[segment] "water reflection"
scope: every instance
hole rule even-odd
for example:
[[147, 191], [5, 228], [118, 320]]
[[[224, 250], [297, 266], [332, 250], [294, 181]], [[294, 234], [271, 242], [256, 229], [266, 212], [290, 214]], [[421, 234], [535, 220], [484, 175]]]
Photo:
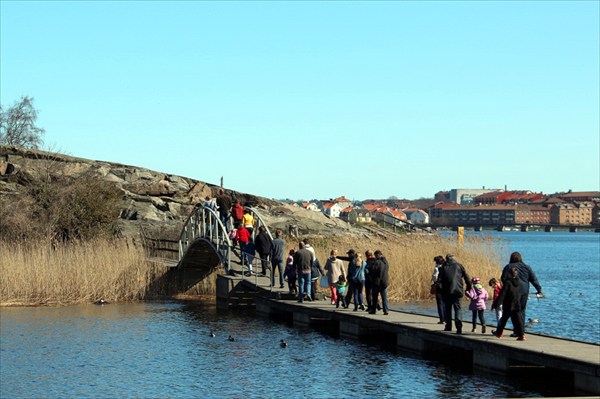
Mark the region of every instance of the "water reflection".
[[[60, 398], [64, 397], [93, 398], [141, 398], [158, 397], [181, 398], [199, 397], [206, 398], [260, 398], [285, 396], [291, 398], [319, 397], [326, 398], [378, 396], [384, 398], [413, 397], [432, 397], [451, 398], [542, 396], [526, 389], [513, 387], [504, 382], [461, 373], [436, 362], [386, 351], [376, 346], [351, 340], [339, 339], [304, 328], [299, 328], [242, 312], [218, 312], [211, 303], [152, 303], [75, 306], [63, 308], [10, 308], [1, 310], [0, 397], [21, 398]], [[286, 349], [279, 346], [281, 338], [290, 344]], [[235, 342], [226, 341], [229, 334], [236, 338]]]

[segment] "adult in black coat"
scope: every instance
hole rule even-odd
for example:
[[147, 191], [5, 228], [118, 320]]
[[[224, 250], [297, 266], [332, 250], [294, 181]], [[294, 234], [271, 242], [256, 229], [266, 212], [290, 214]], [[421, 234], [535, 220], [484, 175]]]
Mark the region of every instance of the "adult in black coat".
[[463, 280], [466, 285], [466, 290], [471, 290], [471, 281], [463, 265], [457, 262], [452, 254], [447, 254], [443, 265], [440, 270], [439, 277], [442, 287], [442, 295], [445, 308], [445, 327], [444, 331], [452, 331], [452, 310], [454, 310], [454, 321], [457, 334], [462, 334], [462, 318], [461, 301], [465, 291], [465, 286]]
[[371, 285], [372, 295], [371, 308], [368, 312], [375, 315], [378, 307], [378, 297], [381, 296], [382, 302], [382, 306], [384, 315], [388, 315], [387, 288], [389, 284], [389, 266], [387, 260], [383, 255], [381, 251], [377, 250], [375, 253], [375, 260], [371, 265], [369, 272], [371, 276]]
[[268, 260], [270, 255], [271, 249], [271, 239], [266, 231], [265, 226], [261, 225], [258, 230], [259, 234], [256, 236], [254, 244], [255, 244], [255, 251], [259, 254], [261, 262], [262, 274], [266, 276], [266, 270], [268, 266]]
[[507, 281], [511, 278], [511, 272], [513, 268], [516, 268], [518, 273], [517, 277], [518, 286], [521, 297], [520, 298], [520, 305], [521, 307], [519, 315], [521, 319], [521, 324], [525, 326], [525, 317], [526, 309], [529, 293], [529, 285], [532, 284], [536, 288], [538, 296], [543, 296], [542, 288], [538, 281], [536, 276], [531, 267], [524, 263], [523, 263], [521, 254], [518, 252], [513, 252], [510, 257], [510, 263], [504, 267], [501, 277], [502, 284], [506, 285]]
[[522, 299], [519, 274], [518, 270], [515, 266], [507, 272], [509, 276], [505, 281], [502, 289], [494, 304], [497, 308], [501, 303], [503, 310], [502, 318], [499, 321], [497, 330], [491, 332], [499, 338], [503, 336], [503, 331], [510, 316], [514, 329], [514, 335], [519, 336], [518, 340], [525, 340], [524, 328], [524, 324], [521, 317], [522, 309], [521, 299]]

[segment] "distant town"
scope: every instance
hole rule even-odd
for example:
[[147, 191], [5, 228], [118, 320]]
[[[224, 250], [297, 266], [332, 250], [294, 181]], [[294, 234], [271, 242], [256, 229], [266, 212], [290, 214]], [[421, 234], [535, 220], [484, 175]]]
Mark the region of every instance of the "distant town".
[[317, 212], [321, 212], [332, 218], [340, 218], [352, 224], [361, 223], [376, 223], [394, 226], [404, 226], [409, 224], [415, 226], [440, 227], [465, 226], [474, 227], [505, 226], [600, 226], [600, 191], [580, 192], [566, 192], [550, 194], [536, 193], [527, 190], [511, 191], [504, 189], [454, 189], [437, 192], [433, 199], [403, 200], [393, 197], [383, 200], [371, 199], [363, 201], [352, 201], [343, 196], [334, 199], [303, 201], [285, 201], [289, 204]]

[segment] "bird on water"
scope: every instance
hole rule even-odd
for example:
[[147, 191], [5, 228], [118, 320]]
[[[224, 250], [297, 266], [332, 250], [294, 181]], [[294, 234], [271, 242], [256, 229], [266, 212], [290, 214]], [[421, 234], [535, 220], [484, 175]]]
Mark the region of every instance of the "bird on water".
[[228, 341], [233, 342], [235, 341], [235, 338], [230, 335], [228, 338]]
[[210, 337], [215, 337], [215, 334], [211, 331], [209, 334]]
[[282, 339], [280, 341], [280, 347], [285, 348], [288, 346], [287, 342]]

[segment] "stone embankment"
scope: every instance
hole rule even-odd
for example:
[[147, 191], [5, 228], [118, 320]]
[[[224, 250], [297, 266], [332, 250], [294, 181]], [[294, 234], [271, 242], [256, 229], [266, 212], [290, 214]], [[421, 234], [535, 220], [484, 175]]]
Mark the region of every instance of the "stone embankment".
[[[82, 179], [95, 177], [114, 184], [123, 194], [120, 216], [120, 225], [124, 235], [138, 234], [141, 226], [151, 228], [160, 226], [161, 231], [179, 231], [185, 218], [190, 215], [195, 205], [203, 202], [206, 196], [215, 197], [220, 187], [213, 184], [185, 177], [154, 171], [139, 167], [110, 162], [92, 160], [54, 153], [8, 146], [0, 146], [0, 196], [18, 196], [33, 179], [46, 178], [53, 181], [55, 177], [71, 179]], [[337, 218], [330, 218], [319, 212], [310, 211], [258, 196], [226, 189], [228, 194], [239, 199], [241, 203], [254, 207], [263, 215], [271, 229], [278, 229], [299, 234], [353, 235], [358, 234], [350, 225]]]

